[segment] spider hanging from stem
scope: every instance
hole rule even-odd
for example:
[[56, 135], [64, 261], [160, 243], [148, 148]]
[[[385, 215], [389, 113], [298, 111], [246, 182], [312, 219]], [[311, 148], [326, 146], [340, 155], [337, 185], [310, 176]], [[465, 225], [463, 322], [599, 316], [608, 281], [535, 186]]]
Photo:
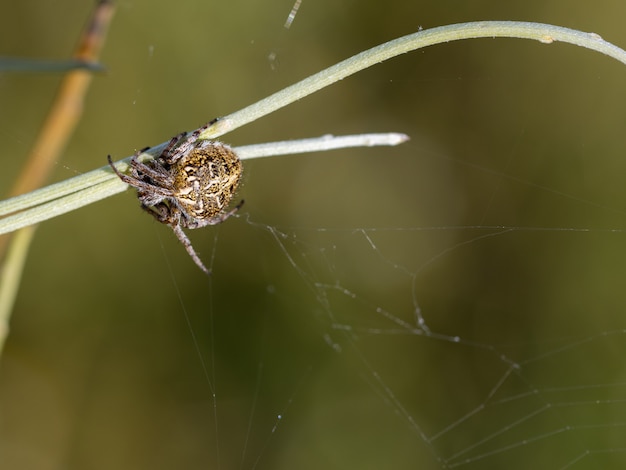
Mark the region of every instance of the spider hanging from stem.
[[122, 181], [137, 189], [137, 195], [143, 209], [149, 213], [159, 221], [170, 226], [193, 260], [206, 274], [211, 273], [199, 258], [183, 228], [193, 229], [221, 223], [237, 212], [243, 204], [243, 199], [232, 210], [227, 210], [237, 188], [242, 174], [242, 163], [230, 146], [217, 141], [199, 139], [199, 135], [216, 121], [212, 121], [189, 135], [185, 132], [175, 136], [155, 159], [144, 163], [138, 158], [147, 148], [136, 153], [130, 160], [130, 174], [121, 173], [114, 165], [110, 155], [108, 157], [109, 165]]

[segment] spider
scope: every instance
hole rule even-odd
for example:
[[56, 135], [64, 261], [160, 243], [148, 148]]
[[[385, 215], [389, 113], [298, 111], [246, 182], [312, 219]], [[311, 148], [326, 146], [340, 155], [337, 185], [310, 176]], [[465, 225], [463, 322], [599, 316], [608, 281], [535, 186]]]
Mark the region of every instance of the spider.
[[143, 209], [149, 213], [159, 221], [170, 226], [197, 266], [207, 274], [211, 274], [196, 253], [183, 228], [193, 229], [221, 223], [238, 211], [243, 204], [243, 200], [232, 209], [227, 211], [228, 206], [238, 186], [242, 172], [242, 163], [230, 146], [217, 141], [203, 140], [198, 137], [214, 120], [189, 135], [185, 132], [173, 137], [161, 153], [153, 160], [143, 163], [138, 158], [147, 148], [136, 153], [130, 160], [130, 174], [124, 174], [115, 167], [109, 154], [108, 161], [113, 170], [122, 181], [137, 189], [137, 195]]

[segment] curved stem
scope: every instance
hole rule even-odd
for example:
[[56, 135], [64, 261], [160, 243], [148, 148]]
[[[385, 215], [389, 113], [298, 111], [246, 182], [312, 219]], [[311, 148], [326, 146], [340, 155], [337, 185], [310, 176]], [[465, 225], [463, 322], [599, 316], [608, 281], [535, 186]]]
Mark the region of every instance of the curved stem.
[[[546, 24], [504, 21], [485, 21], [445, 26], [422, 31], [393, 40], [365, 51], [309, 77], [258, 102], [218, 120], [200, 135], [205, 139], [217, 137], [244, 125], [298, 100], [361, 70], [401, 54], [436, 44], [464, 39], [498, 37], [506, 37], [532, 39], [547, 44], [557, 41], [566, 42], [600, 52], [626, 64], [626, 51], [602, 39], [599, 35]], [[0, 219], [0, 234], [53, 217], [123, 191], [126, 187], [110, 170], [102, 168], [58, 184], [0, 203], [0, 214], [21, 210], [27, 207], [34, 207], [23, 212]], [[152, 148], [149, 152], [154, 155], [165, 143]]]
[[202, 134], [200, 138], [215, 138], [275, 111], [353, 74], [396, 56], [432, 45], [464, 39], [506, 37], [536, 40], [546, 45], [558, 41], [576, 45], [600, 52], [626, 64], [626, 51], [602, 39], [599, 35], [551, 25], [538, 23], [507, 21], [482, 21], [443, 26], [417, 32], [382, 44], [353, 56], [280, 91], [241, 110], [221, 118]]

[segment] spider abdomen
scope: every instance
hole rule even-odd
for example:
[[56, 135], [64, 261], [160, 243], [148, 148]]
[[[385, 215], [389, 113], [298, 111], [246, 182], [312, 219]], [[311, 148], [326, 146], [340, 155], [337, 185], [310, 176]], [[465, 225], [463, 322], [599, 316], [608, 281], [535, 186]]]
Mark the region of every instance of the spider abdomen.
[[[229, 146], [216, 141], [202, 141], [202, 144], [195, 148], [188, 154], [173, 164], [172, 173], [175, 177], [173, 187], [178, 204], [186, 215], [194, 219], [206, 220], [208, 225], [212, 224], [212, 220], [226, 208], [232, 199], [239, 183], [242, 171], [242, 166], [240, 160]], [[219, 223], [217, 219], [214, 223]]]

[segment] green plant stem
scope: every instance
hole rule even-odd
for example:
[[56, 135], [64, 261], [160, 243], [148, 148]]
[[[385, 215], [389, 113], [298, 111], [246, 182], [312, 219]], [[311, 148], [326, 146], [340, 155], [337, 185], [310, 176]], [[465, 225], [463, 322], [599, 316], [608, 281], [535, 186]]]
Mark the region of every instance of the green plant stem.
[[[48, 186], [30, 193], [0, 202], [0, 215], [13, 214], [0, 219], [0, 234], [8, 233], [55, 217], [124, 191], [129, 187], [119, 179], [108, 166], [103, 167], [59, 183]], [[364, 134], [348, 136], [325, 136], [318, 138], [295, 140], [252, 145], [234, 148], [241, 160], [270, 156], [292, 154], [359, 146], [397, 145], [408, 140], [408, 136], [397, 133], [387, 133], [385, 134]], [[162, 144], [141, 155], [140, 160], [148, 160], [153, 158], [153, 154], [160, 151]], [[117, 166], [122, 171], [126, 171], [127, 163], [118, 161]]]
[[220, 119], [202, 134], [201, 138], [215, 138], [277, 110], [366, 68], [405, 53], [437, 44], [465, 39], [505, 37], [536, 40], [545, 44], [556, 42], [569, 43], [599, 52], [626, 64], [626, 51], [602, 39], [597, 33], [587, 33], [562, 27], [538, 23], [507, 21], [482, 21], [443, 26], [417, 32], [385, 43], [355, 55], [247, 107]]
[[14, 237], [7, 253], [7, 257], [4, 264], [0, 286], [0, 351], [2, 351], [4, 344], [9, 332], [9, 319], [12, 308], [17, 292], [29, 247], [35, 232], [36, 227], [31, 226], [17, 232]]
[[[461, 39], [503, 37], [533, 39], [547, 44], [559, 41], [573, 44], [603, 53], [626, 64], [626, 51], [602, 39], [599, 35], [546, 24], [502, 21], [486, 21], [445, 26], [421, 31], [383, 44], [363, 52], [328, 68], [243, 109], [218, 120], [202, 134], [201, 138], [215, 138], [279, 109], [359, 71], [398, 55], [432, 45]], [[112, 172], [105, 167], [61, 183], [0, 203], [0, 215], [31, 207], [23, 212], [0, 219], [0, 234], [9, 232], [67, 212], [123, 191], [126, 187]], [[154, 155], [164, 144], [152, 148], [149, 152]]]

